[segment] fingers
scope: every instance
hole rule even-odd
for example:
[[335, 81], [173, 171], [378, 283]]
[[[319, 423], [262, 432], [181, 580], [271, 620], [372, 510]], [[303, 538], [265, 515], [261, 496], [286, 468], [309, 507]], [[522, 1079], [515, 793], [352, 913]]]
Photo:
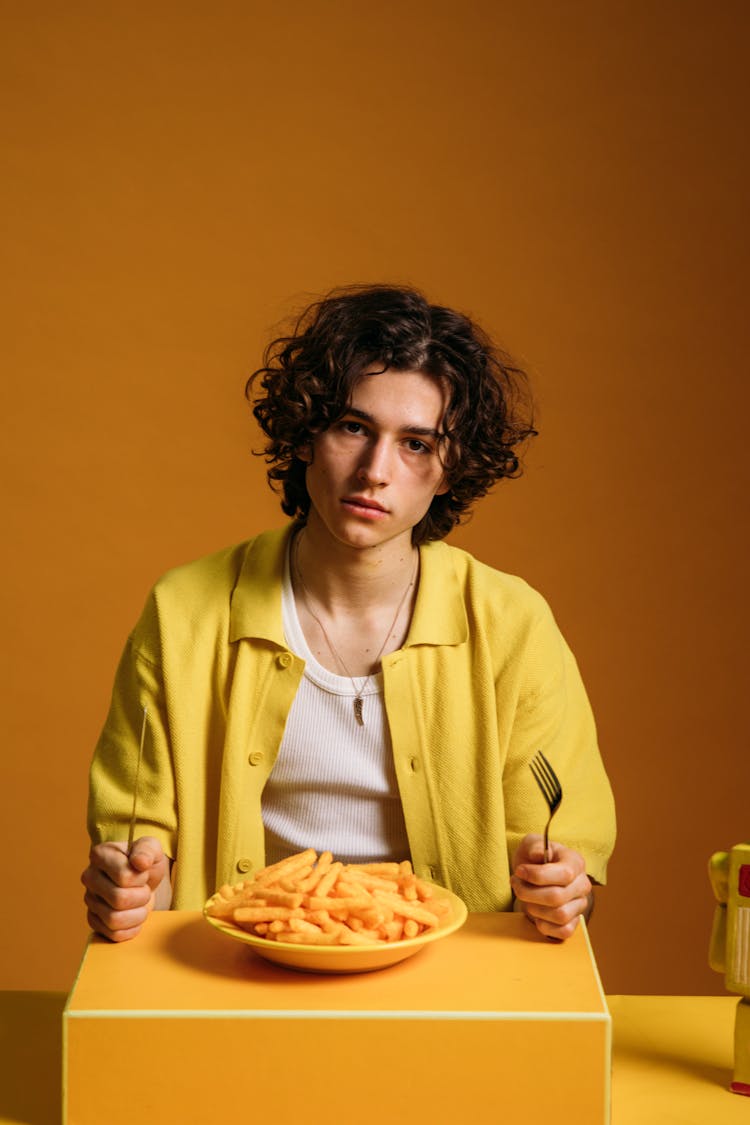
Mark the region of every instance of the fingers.
[[93, 931], [102, 935], [115, 942], [129, 941], [139, 933], [151, 910], [151, 903], [139, 910], [121, 911], [112, 911], [106, 903], [87, 892], [84, 898], [87, 909], [87, 921]]
[[551, 841], [549, 845], [549, 861], [545, 862], [543, 839], [539, 836], [526, 836], [517, 850], [514, 859], [514, 875], [526, 882], [539, 886], [554, 885], [567, 886], [585, 872], [585, 862], [580, 853], [561, 844]]
[[[525, 836], [521, 841], [516, 850], [512, 860], [512, 867], [514, 870], [520, 865], [526, 863], [541, 864], [545, 861], [544, 840], [542, 835], [532, 833]], [[554, 848], [554, 844], [550, 844], [550, 850]]]
[[[89, 868], [82, 876], [82, 881], [87, 888], [84, 897], [89, 924], [93, 930], [114, 941], [128, 940], [138, 933], [153, 908], [154, 894], [148, 886], [125, 888], [114, 887], [100, 873], [92, 874]], [[101, 889], [102, 894], [97, 893], [97, 889]]]
[[556, 843], [550, 844], [551, 862], [543, 863], [543, 842], [541, 837], [526, 837], [519, 846], [515, 858], [523, 860], [515, 869], [511, 878], [511, 886], [519, 906], [534, 923], [539, 931], [548, 937], [563, 940], [571, 936], [578, 924], [581, 916], [587, 914], [591, 907], [592, 886], [585, 870], [585, 862], [579, 853]]
[[572, 936], [580, 921], [583, 911], [581, 910], [569, 921], [563, 924], [552, 923], [538, 917], [526, 911], [527, 916], [534, 925], [539, 933], [551, 940], [559, 942], [567, 940]]
[[124, 887], [148, 885], [153, 888], [159, 884], [164, 876], [167, 865], [167, 860], [159, 841], [152, 837], [142, 837], [134, 843], [129, 856], [126, 843], [121, 841], [99, 844], [92, 847], [89, 858], [90, 868], [99, 871], [116, 885]]
[[129, 862], [131, 867], [141, 874], [146, 873], [148, 883], [151, 889], [155, 889], [163, 879], [167, 868], [167, 858], [164, 853], [161, 843], [153, 837], [142, 837], [134, 842], [129, 857]]
[[518, 899], [518, 903], [523, 911], [545, 935], [563, 940], [571, 935], [577, 926], [581, 916], [587, 913], [589, 905], [589, 899], [587, 895], [580, 895], [555, 905], [547, 905], [534, 900]]
[[569, 881], [552, 882], [543, 884], [524, 880], [516, 873], [511, 878], [511, 886], [516, 897], [525, 902], [531, 902], [539, 906], [554, 909], [564, 906], [568, 902], [581, 898], [587, 899], [592, 889], [592, 885], [586, 874], [582, 872], [573, 879]]
[[144, 906], [149, 901], [152, 891], [147, 882], [130, 886], [120, 886], [101, 870], [91, 865], [82, 873], [81, 881], [91, 895], [95, 898], [100, 900], [113, 910], [118, 911], [126, 911]]
[[571, 936], [580, 922], [580, 918], [587, 914], [590, 904], [589, 897], [578, 897], [556, 906], [545, 906], [533, 901], [517, 899], [514, 908], [521, 910], [544, 936], [561, 941], [565, 940]]
[[127, 844], [121, 841], [98, 844], [92, 847], [89, 856], [89, 869], [100, 873], [114, 884], [118, 886], [134, 886], [146, 884], [148, 878], [147, 873], [143, 873], [135, 869], [130, 863], [127, 852]]
[[128, 940], [137, 935], [154, 906], [154, 891], [164, 878], [168, 867], [167, 859], [158, 840], [144, 836], [134, 844], [129, 857], [126, 843], [119, 841], [96, 845], [91, 849], [88, 866], [81, 876], [81, 881], [86, 889], [84, 900], [87, 908], [89, 924], [94, 931], [114, 941]]
[[127, 940], [137, 935], [153, 907], [154, 894], [148, 885], [129, 887], [118, 887], [100, 871], [89, 867], [82, 875], [81, 880], [86, 888], [84, 897], [89, 924], [94, 931], [114, 941]]
[[583, 877], [588, 882], [583, 862], [578, 856], [578, 861], [555, 861], [545, 864], [526, 864], [518, 866], [512, 875], [521, 882], [542, 889], [546, 887], [569, 887]]

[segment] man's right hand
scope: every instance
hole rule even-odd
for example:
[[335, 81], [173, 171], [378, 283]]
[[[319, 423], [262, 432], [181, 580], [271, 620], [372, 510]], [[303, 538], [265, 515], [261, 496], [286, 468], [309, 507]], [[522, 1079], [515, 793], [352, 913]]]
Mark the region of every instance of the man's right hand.
[[116, 942], [130, 940], [138, 934], [153, 907], [168, 909], [171, 901], [170, 862], [157, 839], [146, 836], [136, 840], [128, 857], [126, 842], [109, 842], [92, 846], [89, 858], [89, 865], [80, 878], [86, 889], [84, 899], [88, 912], [88, 923], [94, 931]]

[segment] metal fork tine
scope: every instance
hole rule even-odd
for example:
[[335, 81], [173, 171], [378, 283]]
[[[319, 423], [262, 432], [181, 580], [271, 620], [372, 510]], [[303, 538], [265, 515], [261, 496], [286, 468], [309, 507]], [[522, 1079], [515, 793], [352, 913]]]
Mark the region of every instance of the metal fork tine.
[[541, 750], [538, 755], [539, 760], [538, 765], [546, 780], [547, 784], [547, 790], [549, 794], [549, 800], [553, 802], [561, 797], [562, 793], [561, 787], [558, 779], [552, 768]]
[[554, 787], [550, 780], [548, 775], [544, 770], [545, 763], [540, 760], [540, 755], [536, 755], [538, 756], [530, 763], [530, 767], [537, 783], [548, 803], [551, 804], [554, 798]]
[[536, 761], [532, 761], [530, 764], [530, 769], [538, 787], [541, 791], [544, 798], [549, 804], [549, 800], [546, 787], [546, 781], [539, 771]]
[[544, 833], [544, 849], [545, 863], [549, 858], [549, 829], [552, 818], [559, 807], [562, 799], [562, 787], [554, 770], [540, 749], [531, 761], [530, 766], [531, 772], [549, 807], [549, 816]]

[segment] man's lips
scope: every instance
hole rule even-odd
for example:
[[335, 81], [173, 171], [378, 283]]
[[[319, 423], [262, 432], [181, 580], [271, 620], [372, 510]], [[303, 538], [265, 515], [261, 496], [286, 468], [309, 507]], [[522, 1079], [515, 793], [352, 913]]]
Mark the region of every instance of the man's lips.
[[347, 496], [342, 499], [342, 503], [349, 508], [367, 511], [373, 515], [380, 513], [384, 514], [388, 511], [385, 507], [376, 501], [362, 496]]

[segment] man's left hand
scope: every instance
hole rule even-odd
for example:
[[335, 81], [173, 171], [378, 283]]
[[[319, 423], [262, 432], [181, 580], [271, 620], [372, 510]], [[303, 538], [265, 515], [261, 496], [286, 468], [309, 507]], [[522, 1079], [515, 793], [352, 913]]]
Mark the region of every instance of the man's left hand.
[[515, 897], [514, 909], [525, 913], [541, 933], [550, 938], [564, 940], [570, 937], [577, 926], [581, 916], [588, 918], [593, 907], [593, 891], [592, 884], [586, 873], [584, 859], [579, 853], [558, 843], [549, 841], [550, 862], [544, 862], [544, 843], [542, 835], [528, 834], [520, 843], [513, 858], [511, 884]]

